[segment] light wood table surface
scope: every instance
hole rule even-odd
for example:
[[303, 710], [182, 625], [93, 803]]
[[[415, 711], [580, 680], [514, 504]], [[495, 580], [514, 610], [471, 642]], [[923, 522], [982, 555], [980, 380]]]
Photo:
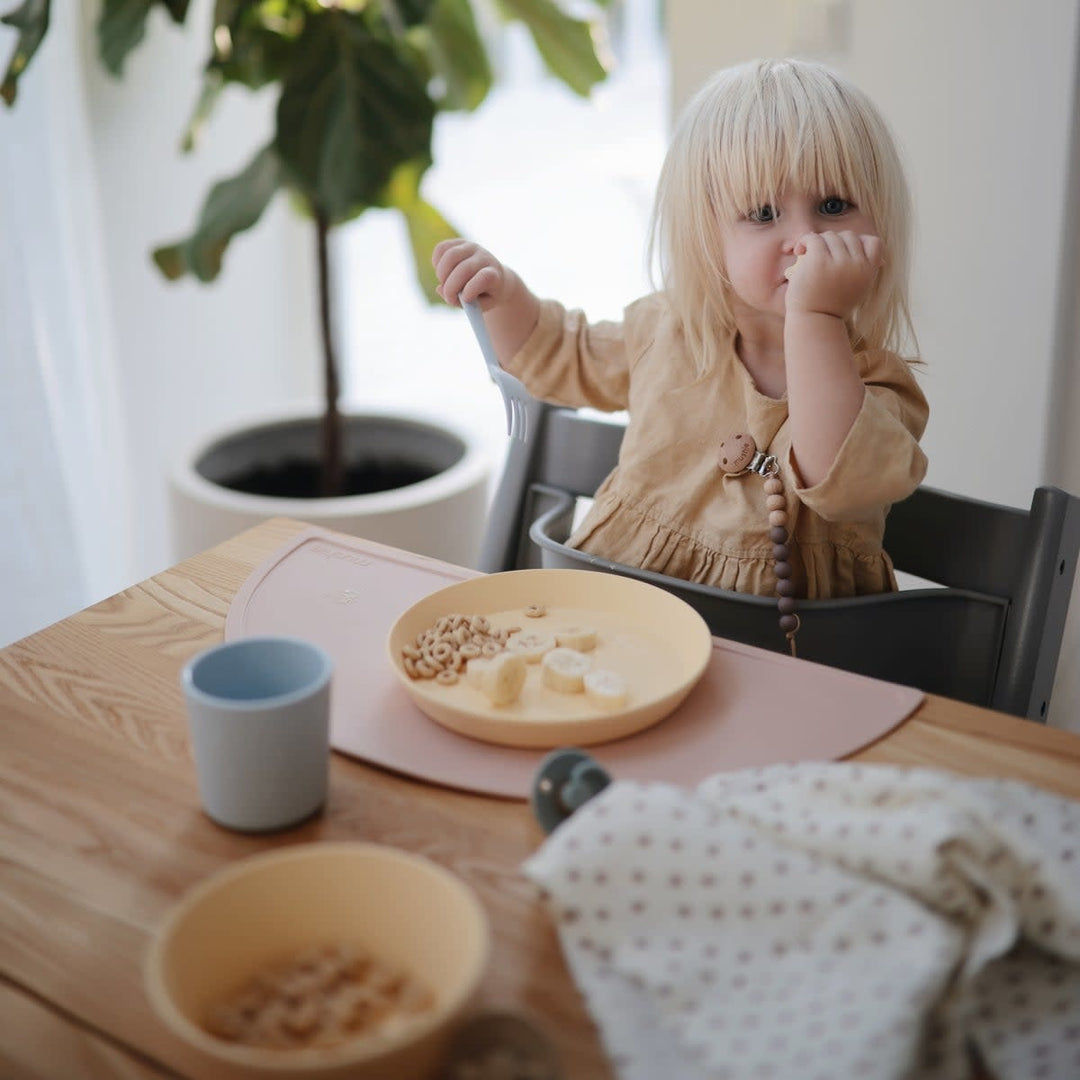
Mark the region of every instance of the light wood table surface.
[[[603, 1080], [613, 1075], [562, 958], [555, 932], [518, 866], [544, 839], [526, 804], [436, 788], [334, 754], [328, 805], [321, 816], [294, 830], [260, 838], [232, 833], [215, 826], [199, 809], [178, 674], [187, 657], [220, 640], [232, 596], [261, 561], [307, 525], [276, 518], [0, 651], [0, 1075], [7, 1080], [87, 1080], [188, 1075], [186, 1051], [156, 1019], [143, 992], [141, 964], [154, 927], [186, 890], [231, 860], [284, 844], [347, 839], [379, 842], [421, 853], [452, 869], [475, 888], [493, 921], [494, 953], [478, 1005], [517, 1010], [539, 1022], [556, 1040], [570, 1080]], [[932, 696], [896, 731], [855, 756], [856, 760], [939, 767], [970, 775], [1014, 777], [1080, 799], [1080, 736]]]

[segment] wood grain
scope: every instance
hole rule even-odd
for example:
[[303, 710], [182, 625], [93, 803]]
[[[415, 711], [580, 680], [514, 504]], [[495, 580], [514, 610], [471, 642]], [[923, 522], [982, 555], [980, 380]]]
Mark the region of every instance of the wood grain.
[[[56, 1013], [52, 1008], [0, 980], [0, 1015], [6, 1035], [0, 1045], [0, 1075], [7, 1080], [57, 1080], [62, 1077], [83, 1080], [165, 1080], [179, 1075], [153, 1062], [139, 1059], [123, 1047], [86, 1028], [71, 1017]], [[19, 1032], [18, 1039], [10, 1038], [10, 1032]]]
[[851, 760], [897, 764], [906, 766], [944, 768], [951, 772], [974, 777], [1004, 776], [1025, 781], [1072, 798], [1080, 798], [1080, 738], [1074, 733], [1051, 728], [948, 699], [930, 696], [912, 718], [881, 740], [852, 756]]
[[[421, 853], [454, 871], [474, 887], [492, 920], [496, 947], [478, 1004], [523, 1011], [553, 1035], [571, 1080], [604, 1080], [612, 1075], [535, 890], [518, 869], [544, 838], [525, 804], [432, 787], [334, 754], [326, 812], [299, 828], [267, 837], [242, 836], [217, 827], [200, 812], [178, 678], [187, 657], [220, 639], [231, 597], [257, 565], [307, 525], [277, 518], [0, 651], [0, 1039], [1, 1075], [17, 1078], [110, 1076], [141, 1078], [191, 1073], [185, 1050], [156, 1020], [143, 993], [141, 968], [154, 929], [185, 890], [232, 860], [280, 845], [346, 838], [379, 842]], [[1017, 777], [1080, 798], [1080, 737], [938, 698], [929, 698], [912, 719], [853, 759], [951, 770], [968, 775]]]

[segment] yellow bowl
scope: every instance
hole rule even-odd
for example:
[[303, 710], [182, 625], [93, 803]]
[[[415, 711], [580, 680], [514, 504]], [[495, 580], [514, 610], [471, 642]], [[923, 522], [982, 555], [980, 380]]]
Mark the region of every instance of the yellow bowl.
[[[189, 1046], [203, 1076], [235, 1078], [302, 1077], [349, 1080], [425, 1080], [437, 1074], [457, 1020], [477, 988], [489, 960], [490, 932], [486, 914], [472, 891], [458, 877], [423, 857], [364, 842], [298, 845], [241, 860], [193, 889], [175, 908], [155, 936], [146, 962], [146, 985], [152, 1005], [165, 1024]], [[275, 963], [306, 948], [331, 944], [351, 945], [406, 971], [433, 992], [435, 1006], [390, 1033], [374, 1033], [330, 1049], [281, 1050], [252, 1047], [217, 1039], [202, 1026], [209, 1009]]]
[[[712, 656], [712, 638], [705, 620], [685, 601], [654, 585], [614, 574], [575, 569], [527, 569], [483, 575], [450, 585], [421, 599], [400, 615], [387, 636], [388, 658], [403, 688], [430, 719], [460, 734], [491, 743], [528, 748], [594, 745], [631, 735], [657, 723], [674, 711], [701, 679]], [[404, 668], [402, 649], [442, 616], [454, 613], [493, 616], [498, 624], [512, 624], [531, 631], [554, 633], [569, 620], [599, 626], [601, 639], [591, 654], [597, 667], [612, 669], [625, 678], [631, 689], [625, 704], [610, 711], [597, 707], [583, 694], [559, 693], [542, 686], [538, 665], [529, 665], [529, 674], [519, 698], [508, 705], [494, 705], [464, 679], [449, 687], [431, 679], [411, 679]], [[531, 618], [523, 613], [535, 605], [545, 613]]]

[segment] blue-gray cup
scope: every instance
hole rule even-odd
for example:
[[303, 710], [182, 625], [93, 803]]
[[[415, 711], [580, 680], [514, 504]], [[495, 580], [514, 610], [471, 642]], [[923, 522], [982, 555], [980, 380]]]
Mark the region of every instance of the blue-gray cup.
[[331, 657], [315, 643], [287, 636], [264, 636], [239, 639], [210, 647], [189, 660], [181, 672], [202, 808], [213, 820], [227, 828], [244, 831], [266, 831], [285, 828], [312, 816], [324, 805], [328, 790]]

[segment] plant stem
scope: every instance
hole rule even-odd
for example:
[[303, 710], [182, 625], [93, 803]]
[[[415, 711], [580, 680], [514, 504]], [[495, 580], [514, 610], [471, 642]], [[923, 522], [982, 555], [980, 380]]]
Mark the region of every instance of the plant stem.
[[325, 402], [320, 431], [321, 454], [320, 459], [320, 494], [324, 497], [332, 497], [344, 494], [344, 467], [342, 451], [342, 424], [338, 407], [339, 385], [331, 315], [331, 297], [328, 237], [330, 225], [326, 215], [316, 208], [315, 215], [317, 241], [318, 287], [320, 330], [323, 357]]

